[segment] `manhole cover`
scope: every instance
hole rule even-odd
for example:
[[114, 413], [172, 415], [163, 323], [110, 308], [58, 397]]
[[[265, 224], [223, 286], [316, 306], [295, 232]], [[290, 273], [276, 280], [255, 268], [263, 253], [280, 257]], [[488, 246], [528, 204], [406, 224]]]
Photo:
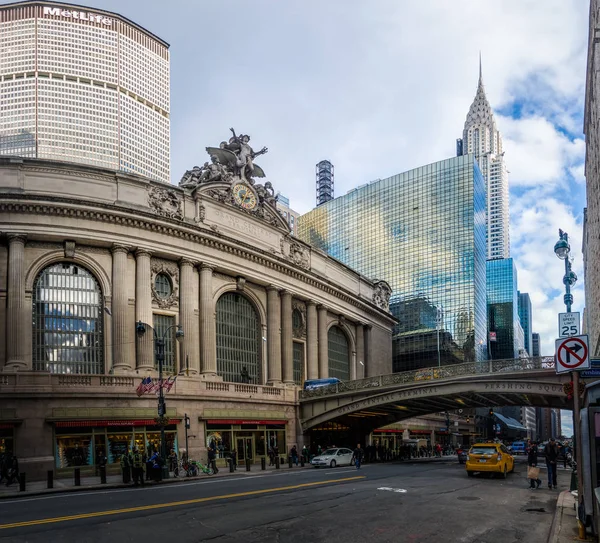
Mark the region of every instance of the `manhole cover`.
[[528, 508], [524, 510], [526, 511], [524, 512], [533, 512], [544, 513], [547, 511], [543, 508]]
[[460, 497], [456, 498], [459, 500], [466, 501], [476, 501], [481, 500], [481, 498], [472, 496], [465, 496], [464, 497]]

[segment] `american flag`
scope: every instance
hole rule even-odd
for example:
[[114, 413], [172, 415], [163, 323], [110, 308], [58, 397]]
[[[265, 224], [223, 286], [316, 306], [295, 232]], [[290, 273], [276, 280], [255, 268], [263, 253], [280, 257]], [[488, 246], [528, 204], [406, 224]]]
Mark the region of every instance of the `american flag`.
[[150, 391], [153, 385], [152, 382], [152, 378], [150, 377], [146, 377], [141, 381], [136, 390], [137, 395], [140, 396]]
[[164, 390], [165, 392], [169, 392], [175, 383], [177, 376], [176, 376], [173, 378], [169, 377], [165, 383], [163, 384]]

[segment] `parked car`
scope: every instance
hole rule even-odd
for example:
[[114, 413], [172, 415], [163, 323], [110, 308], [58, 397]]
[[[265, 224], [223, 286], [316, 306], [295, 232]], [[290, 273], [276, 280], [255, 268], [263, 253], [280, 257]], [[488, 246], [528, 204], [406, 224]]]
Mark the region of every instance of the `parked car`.
[[514, 458], [502, 443], [491, 442], [487, 443], [479, 443], [472, 446], [467, 457], [466, 470], [469, 477], [474, 476], [477, 472], [481, 473], [483, 472], [499, 474], [506, 479], [508, 473], [514, 471]]
[[331, 448], [333, 449], [328, 449], [323, 452], [319, 456], [315, 456], [311, 461], [311, 463], [315, 468], [327, 466], [334, 468], [340, 465], [351, 465], [352, 461], [353, 451], [346, 448]]
[[463, 448], [459, 448], [455, 450], [458, 457], [459, 464], [465, 464], [466, 461], [468, 456], [468, 449]]

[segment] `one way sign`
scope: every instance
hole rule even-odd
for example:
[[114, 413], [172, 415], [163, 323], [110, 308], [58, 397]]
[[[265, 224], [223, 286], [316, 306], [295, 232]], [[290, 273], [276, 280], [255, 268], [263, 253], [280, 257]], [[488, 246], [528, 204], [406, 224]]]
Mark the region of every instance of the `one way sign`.
[[555, 359], [556, 361], [556, 372], [559, 373], [589, 369], [590, 365], [588, 343], [588, 335], [576, 336], [568, 338], [557, 339], [555, 343], [556, 349]]

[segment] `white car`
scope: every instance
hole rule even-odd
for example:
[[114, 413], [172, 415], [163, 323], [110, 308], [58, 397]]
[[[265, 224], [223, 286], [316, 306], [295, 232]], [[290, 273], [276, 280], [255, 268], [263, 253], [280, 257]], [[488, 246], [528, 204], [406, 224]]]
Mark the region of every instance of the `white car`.
[[351, 465], [352, 461], [353, 451], [346, 448], [331, 448], [333, 449], [328, 449], [323, 452], [319, 456], [315, 456], [311, 461], [311, 463], [315, 468], [323, 466], [327, 466], [333, 468], [339, 465]]

